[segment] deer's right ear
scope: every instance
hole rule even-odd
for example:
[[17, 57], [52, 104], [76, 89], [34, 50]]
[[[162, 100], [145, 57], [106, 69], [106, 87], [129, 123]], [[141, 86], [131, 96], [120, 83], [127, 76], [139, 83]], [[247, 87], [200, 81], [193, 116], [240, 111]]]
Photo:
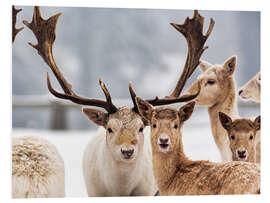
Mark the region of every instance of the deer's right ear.
[[100, 126], [101, 126], [105, 127], [107, 123], [108, 119], [108, 114], [106, 114], [106, 113], [102, 111], [97, 109], [87, 108], [83, 108], [82, 110], [83, 112], [88, 118], [90, 120], [96, 124]]
[[136, 97], [136, 101], [139, 112], [142, 117], [148, 121], [150, 121], [152, 117], [153, 109], [152, 105], [145, 101], [139, 97]]
[[219, 112], [219, 118], [222, 125], [224, 129], [229, 130], [231, 129], [232, 125], [232, 120], [229, 116], [222, 112]]
[[205, 61], [201, 60], [200, 61], [199, 66], [202, 71], [204, 72], [209, 68], [213, 65]]

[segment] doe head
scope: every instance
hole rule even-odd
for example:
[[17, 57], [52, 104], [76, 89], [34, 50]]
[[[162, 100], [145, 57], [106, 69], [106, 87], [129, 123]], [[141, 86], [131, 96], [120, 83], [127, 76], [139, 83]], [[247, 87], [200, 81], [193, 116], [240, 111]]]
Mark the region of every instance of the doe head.
[[219, 112], [219, 118], [221, 123], [223, 127], [227, 132], [229, 139], [230, 143], [230, 147], [232, 154], [232, 160], [235, 161], [240, 161], [255, 162], [256, 140], [257, 131], [261, 130], [260, 129], [260, 116], [256, 117], [256, 118], [253, 122], [251, 119], [243, 118], [233, 120], [227, 115], [225, 113]]
[[126, 162], [132, 162], [135, 160], [139, 153], [143, 151], [144, 139], [143, 131], [144, 129], [144, 123], [140, 115], [132, 110], [131, 108], [125, 107], [120, 107], [117, 112], [110, 114], [104, 112], [100, 110], [91, 108], [83, 108], [83, 113], [87, 116], [89, 120], [100, 126], [103, 126], [106, 130], [106, 139], [107, 145], [112, 155], [116, 160]]
[[137, 106], [140, 114], [144, 118], [148, 121], [151, 127], [151, 138], [152, 150], [163, 153], [168, 153], [172, 152], [179, 147], [179, 141], [181, 138], [181, 129], [185, 121], [189, 119], [194, 109], [195, 102], [191, 102], [183, 106], [177, 110], [177, 109], [169, 107], [161, 107], [155, 108], [150, 104], [146, 101], [138, 97], [136, 97]]
[[223, 99], [224, 99], [226, 91], [233, 88], [234, 82], [233, 76], [236, 68], [236, 64], [237, 58], [236, 56], [232, 56], [225, 61], [222, 65], [213, 65], [208, 62], [201, 60], [199, 64], [202, 71], [202, 74], [198, 76], [197, 80], [187, 89], [186, 94], [193, 94], [200, 91], [199, 95], [194, 99], [197, 105], [201, 106], [210, 107], [216, 104]]

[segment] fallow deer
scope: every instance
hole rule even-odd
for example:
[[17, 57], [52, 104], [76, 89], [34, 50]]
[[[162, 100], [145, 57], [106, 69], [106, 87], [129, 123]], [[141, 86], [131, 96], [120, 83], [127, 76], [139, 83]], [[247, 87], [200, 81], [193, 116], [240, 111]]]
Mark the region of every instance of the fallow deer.
[[[46, 20], [41, 17], [39, 7], [35, 7], [32, 22], [30, 23], [24, 21], [24, 24], [34, 32], [38, 42], [37, 46], [29, 43], [33, 48], [35, 48], [53, 72], [62, 88], [64, 93], [58, 92], [52, 88], [48, 73], [47, 76], [47, 85], [51, 94], [61, 99], [69, 100], [77, 104], [93, 106], [104, 108], [107, 112], [96, 109], [88, 108], [83, 108], [83, 113], [93, 122], [100, 126], [104, 127], [106, 131], [100, 130], [95, 138], [86, 146], [83, 161], [83, 166], [85, 182], [89, 196], [110, 196], [133, 195], [153, 195], [156, 191], [156, 184], [153, 176], [150, 145], [148, 142], [144, 142], [144, 136], [143, 134], [144, 126], [148, 123], [139, 115], [135, 99], [136, 95], [130, 83], [129, 89], [134, 106], [133, 108], [123, 107], [118, 108], [112, 102], [109, 92], [101, 79], [99, 81], [106, 98], [106, 100], [83, 98], [74, 93], [71, 86], [66, 80], [55, 63], [52, 52], [53, 45], [55, 38], [56, 23], [60, 14], [55, 15]], [[187, 63], [176, 87], [174, 91], [179, 92], [179, 88], [182, 89], [185, 82], [190, 76], [198, 64], [201, 55], [207, 47], [203, 47], [205, 42], [209, 36], [215, 23], [212, 19], [207, 34], [202, 36], [203, 18], [195, 10], [194, 17], [191, 21], [186, 20], [186, 28], [176, 24], [171, 24], [186, 37], [189, 47], [189, 51]], [[193, 95], [185, 95], [181, 97], [171, 95], [170, 97], [150, 99], [146, 100], [153, 105], [163, 105], [187, 101], [196, 97], [197, 93]], [[146, 140], [150, 138], [146, 137]]]
[[260, 129], [260, 116], [256, 117], [257, 118], [253, 121], [250, 119], [244, 118], [240, 118], [232, 120], [229, 116], [224, 113], [220, 112], [219, 111], [219, 115], [220, 121], [222, 125], [227, 132], [230, 143], [230, 147], [232, 154], [232, 160], [235, 161], [239, 161], [256, 162], [256, 157], [257, 133]]
[[259, 71], [255, 76], [242, 87], [240, 89], [238, 92], [239, 96], [244, 100], [250, 100], [255, 102], [260, 103], [261, 78], [261, 74]]
[[65, 175], [64, 162], [61, 156], [54, 145], [47, 141], [41, 138], [30, 136], [25, 137], [16, 137], [12, 138], [12, 198], [48, 198], [65, 197]]
[[197, 92], [200, 88], [200, 93], [194, 100], [198, 106], [208, 107], [208, 112], [210, 119], [212, 133], [215, 142], [221, 154], [221, 158], [223, 162], [230, 161], [232, 156], [229, 145], [229, 141], [227, 133], [220, 123], [218, 112], [223, 112], [232, 117], [238, 117], [238, 113], [236, 93], [236, 85], [234, 77], [234, 73], [236, 68], [236, 62], [237, 58], [236, 56], [232, 56], [225, 61], [222, 65], [213, 65], [208, 62], [201, 60], [199, 65], [203, 73], [199, 75], [197, 81], [193, 83], [191, 87], [188, 88], [187, 93]]
[[205, 161], [193, 161], [188, 159], [185, 155], [183, 147], [181, 129], [185, 121], [187, 121], [191, 115], [195, 106], [195, 102], [191, 102], [183, 106], [178, 110], [174, 108], [164, 107], [155, 108], [149, 103], [138, 97], [136, 97], [137, 104], [140, 114], [150, 123], [151, 129], [151, 133], [152, 155], [154, 175], [161, 195], [207, 195], [230, 194], [256, 194], [260, 193], [260, 169], [258, 165], [253, 163], [237, 161], [239, 162], [216, 163]]

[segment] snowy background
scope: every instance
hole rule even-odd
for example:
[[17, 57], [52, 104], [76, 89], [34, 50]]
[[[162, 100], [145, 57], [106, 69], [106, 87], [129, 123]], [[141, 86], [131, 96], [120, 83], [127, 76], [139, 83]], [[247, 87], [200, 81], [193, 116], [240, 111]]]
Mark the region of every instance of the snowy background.
[[[187, 47], [184, 37], [168, 24], [172, 22], [182, 24], [186, 16], [193, 16], [193, 11], [185, 10], [118, 9], [100, 8], [75, 8], [41, 7], [42, 14], [45, 18], [62, 11], [57, 27], [56, 40], [54, 46], [54, 54], [56, 62], [67, 79], [73, 86], [73, 90], [80, 95], [98, 98], [104, 98], [98, 83], [98, 77], [102, 77], [110, 92], [116, 105], [131, 105], [128, 89], [128, 84], [131, 80], [138, 95], [147, 98], [151, 98], [168, 94], [174, 86], [185, 62]], [[51, 130], [51, 121], [53, 113], [53, 109], [49, 107], [38, 107], [42, 104], [50, 103], [53, 97], [48, 94], [46, 83], [46, 72], [50, 70], [37, 53], [27, 42], [37, 42], [31, 31], [27, 27], [18, 34], [13, 45], [12, 64], [12, 84], [13, 106], [12, 118], [13, 136], [20, 136], [31, 135], [44, 137], [56, 145], [65, 162], [66, 168], [66, 196], [79, 197], [87, 195], [82, 175], [82, 154], [86, 145], [94, 136], [98, 126], [91, 123], [81, 112], [81, 107], [77, 106], [68, 108], [66, 117], [68, 130], [55, 131]], [[216, 23], [213, 31], [206, 43], [209, 47], [201, 58], [212, 63], [221, 63], [233, 54], [238, 56], [236, 79], [239, 88], [260, 70], [260, 12], [216, 11], [199, 11], [201, 15], [205, 16], [205, 29], [208, 28], [210, 17], [214, 18]], [[196, 108], [192, 116], [183, 127], [183, 137], [184, 149], [188, 157], [196, 160], [201, 159], [215, 161], [220, 161], [219, 153], [212, 137], [207, 109], [203, 108]], [[256, 116], [260, 114], [260, 107], [256, 104], [239, 102], [239, 112], [241, 116]], [[16, 6], [24, 10], [18, 15], [18, 22], [17, 27], [23, 26], [22, 20], [31, 21], [32, 17], [33, 7]], [[200, 72], [199, 68], [194, 73], [187, 86], [194, 81]], [[22, 105], [24, 98], [30, 98], [32, 106]], [[53, 80], [53, 86], [59, 89], [58, 84]], [[19, 107], [14, 104], [20, 103]], [[150, 135], [147, 131], [146, 137]]]

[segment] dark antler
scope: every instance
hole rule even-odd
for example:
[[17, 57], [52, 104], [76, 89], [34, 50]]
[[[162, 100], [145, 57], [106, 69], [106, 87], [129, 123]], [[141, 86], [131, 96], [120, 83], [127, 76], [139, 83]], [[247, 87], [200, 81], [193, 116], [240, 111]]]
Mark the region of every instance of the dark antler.
[[12, 5], [12, 43], [13, 43], [17, 34], [22, 30], [23, 30], [23, 27], [17, 29], [16, 26], [17, 14], [21, 11], [23, 10], [21, 9], [15, 9], [14, 5], [13, 7]]
[[[193, 95], [184, 95], [180, 96], [181, 93], [185, 84], [188, 79], [192, 74], [198, 65], [202, 54], [208, 47], [203, 47], [206, 41], [210, 35], [213, 29], [214, 25], [214, 20], [211, 18], [209, 27], [207, 32], [204, 36], [203, 31], [204, 18], [195, 9], [194, 14], [192, 19], [186, 18], [184, 24], [180, 25], [172, 23], [170, 24], [175, 28], [179, 31], [179, 32], [183, 34], [187, 42], [188, 48], [188, 53], [186, 61], [184, 68], [175, 88], [170, 95], [160, 99], [157, 97], [154, 99], [145, 100], [151, 104], [155, 106], [160, 105], [165, 105], [180, 102], [185, 102], [193, 99], [197, 97], [200, 91]], [[135, 99], [136, 95], [130, 83], [129, 88], [130, 92], [134, 105], [134, 110], [137, 110]]]
[[47, 85], [50, 92], [55, 96], [62, 99], [69, 100], [73, 102], [78, 104], [94, 106], [104, 108], [109, 113], [114, 113], [118, 111], [118, 109], [112, 102], [110, 94], [102, 80], [103, 79], [99, 79], [100, 85], [106, 97], [106, 101], [95, 99], [84, 98], [77, 95], [73, 92], [71, 84], [69, 84], [60, 71], [55, 62], [52, 51], [53, 46], [56, 36], [55, 32], [58, 19], [61, 13], [55, 15], [50, 17], [49, 19], [45, 20], [41, 17], [40, 8], [37, 6], [35, 6], [33, 16], [32, 22], [28, 23], [27, 21], [22, 21], [28, 28], [32, 30], [37, 39], [38, 43], [36, 45], [29, 43], [32, 47], [36, 49], [40, 55], [51, 69], [56, 77], [64, 92], [65, 93], [60, 93], [53, 89], [49, 78], [49, 74], [47, 72]]

